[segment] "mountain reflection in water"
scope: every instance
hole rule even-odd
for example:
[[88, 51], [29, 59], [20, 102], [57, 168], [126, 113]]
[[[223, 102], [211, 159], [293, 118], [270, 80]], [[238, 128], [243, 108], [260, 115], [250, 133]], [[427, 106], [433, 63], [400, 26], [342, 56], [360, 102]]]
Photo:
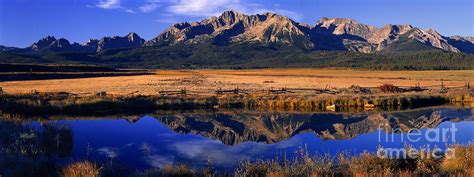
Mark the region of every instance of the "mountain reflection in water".
[[[64, 118], [23, 122], [19, 125], [8, 121], [0, 121], [0, 147], [12, 146], [6, 142], [23, 142], [27, 133], [42, 135], [36, 137], [40, 143], [35, 148], [46, 148], [50, 150], [57, 148], [54, 162], [67, 162], [87, 159], [105, 163], [112, 162], [122, 164], [133, 169], [143, 169], [153, 167], [160, 167], [168, 163], [184, 163], [199, 167], [206, 166], [208, 159], [212, 161], [214, 166], [219, 169], [233, 168], [240, 162], [245, 160], [264, 159], [283, 157], [291, 158], [295, 151], [302, 147], [306, 147], [310, 154], [327, 154], [334, 155], [341, 152], [356, 154], [366, 151], [375, 152], [378, 146], [391, 147], [403, 147], [406, 142], [378, 142], [379, 127], [388, 132], [396, 130], [407, 131], [412, 128], [422, 129], [440, 127], [449, 127], [454, 123], [458, 129], [455, 143], [467, 144], [474, 140], [474, 116], [471, 108], [443, 107], [436, 107], [404, 111], [389, 112], [355, 113], [282, 113], [260, 112], [222, 112], [184, 113], [128, 117], [119, 119], [107, 118]], [[421, 146], [425, 145], [445, 147], [444, 142], [432, 143], [422, 139], [412, 145]], [[19, 136], [8, 135], [6, 127], [10, 127], [10, 131]], [[48, 126], [57, 128], [48, 130]], [[65, 140], [53, 140], [57, 137]], [[46, 146], [42, 141], [52, 146]], [[0, 163], [5, 159], [0, 158]], [[0, 153], [10, 153], [4, 151]]]
[[358, 135], [373, 132], [380, 128], [387, 132], [391, 132], [395, 129], [406, 131], [413, 128], [421, 129], [424, 128], [433, 128], [446, 121], [456, 122], [461, 121], [472, 121], [474, 118], [470, 109], [429, 108], [416, 110], [384, 113], [360, 114], [334, 114], [328, 113], [308, 114], [286, 113], [235, 113], [185, 114], [158, 116], [156, 118], [161, 122], [176, 132], [197, 134], [214, 139], [218, 139], [223, 143], [229, 145], [233, 145], [249, 141], [271, 143], [282, 141], [303, 132], [313, 132], [320, 138], [326, 140], [339, 140], [350, 139]]

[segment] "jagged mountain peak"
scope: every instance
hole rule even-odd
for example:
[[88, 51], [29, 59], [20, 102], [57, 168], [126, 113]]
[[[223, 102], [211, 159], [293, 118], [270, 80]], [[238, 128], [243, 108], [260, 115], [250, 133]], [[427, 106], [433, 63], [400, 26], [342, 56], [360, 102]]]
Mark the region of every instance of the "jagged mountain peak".
[[39, 50], [53, 48], [60, 48], [69, 47], [70, 45], [69, 41], [63, 38], [56, 39], [54, 36], [49, 36], [49, 35], [45, 37], [36, 42], [30, 46], [30, 49], [35, 50]]
[[244, 14], [243, 14], [234, 9], [229, 9], [231, 10], [225, 11], [223, 12], [221, 16], [223, 15], [227, 15], [225, 14], [230, 15], [246, 15]]
[[448, 40], [443, 36], [441, 35], [436, 31], [432, 29], [427, 29], [413, 28], [407, 32], [406, 36], [410, 39], [418, 41], [420, 43], [436, 48], [448, 51], [457, 52], [461, 52], [457, 48], [449, 44]]
[[371, 37], [378, 29], [374, 26], [362, 24], [358, 23], [356, 20], [348, 18], [331, 18], [323, 17], [323, 18], [319, 20], [316, 24], [316, 29], [323, 30], [330, 33], [337, 35], [342, 35], [346, 34], [355, 36], [360, 37], [364, 39], [367, 39]]
[[54, 41], [57, 39], [53, 36], [49, 35], [45, 37], [38, 41]]
[[399, 34], [403, 34], [407, 32], [412, 29], [413, 29], [413, 26], [408, 24], [403, 25], [399, 25], [389, 24], [387, 25], [386, 25], [380, 29], [382, 31], [380, 32], [388, 33]]
[[33, 44], [33, 45], [36, 44], [38, 45], [39, 43], [39, 45], [44, 44], [48, 45], [53, 42], [57, 40], [54, 36], [49, 36], [49, 35], [45, 37], [44, 37]]
[[41, 50], [42, 51], [51, 51], [55, 52], [59, 51], [64, 52], [98, 52], [106, 49], [121, 48], [126, 48], [139, 47], [146, 41], [134, 32], [131, 32], [126, 35], [122, 37], [118, 36], [108, 37], [104, 37], [100, 39], [90, 39], [81, 45], [75, 42], [71, 44], [67, 39], [61, 38], [58, 39], [53, 36], [47, 36], [43, 38], [31, 45], [28, 49], [35, 51]]
[[180, 23], [176, 23], [170, 28], [175, 28], [180, 29], [180, 30], [191, 26], [191, 24], [187, 22], [182, 22]]
[[[61, 38], [53, 42], [50, 46], [53, 46], [57, 48], [67, 48], [72, 46], [70, 42], [67, 40], [63, 38]], [[77, 45], [77, 43], [72, 44], [75, 45]]]
[[134, 32], [129, 32], [131, 33], [128, 33], [127, 38], [130, 40], [128, 41], [142, 40], [142, 39], [139, 35]]
[[371, 36], [366, 40], [371, 43], [379, 45], [377, 50], [380, 50], [385, 46], [389, 44], [398, 39], [399, 36], [409, 31], [414, 28], [410, 25], [398, 25], [388, 24], [390, 25], [386, 25], [378, 30]]
[[324, 17], [322, 18], [316, 22], [316, 25], [326, 26], [330, 26], [332, 24], [359, 24], [356, 20], [349, 18], [332, 18]]
[[421, 44], [444, 50], [455, 52], [460, 52], [455, 46], [450, 45], [448, 40], [443, 36], [433, 30], [424, 30], [416, 28], [409, 24], [401, 25], [394, 25], [390, 24], [380, 28], [370, 25], [362, 24], [353, 19], [347, 18], [329, 18], [325, 17], [321, 19], [313, 26], [298, 23], [285, 16], [279, 15], [271, 12], [262, 14], [248, 15], [232, 10], [223, 12], [221, 15], [195, 22], [189, 23], [187, 22], [175, 24], [153, 39], [144, 44], [148, 46], [174, 45], [179, 43], [186, 44], [194, 44], [202, 42], [210, 42], [220, 45], [226, 45], [230, 43], [249, 43], [280, 44], [296, 46], [309, 50], [345, 50], [369, 53], [383, 50], [389, 45], [398, 40], [405, 34], [411, 32], [408, 39], [417, 41]]
[[103, 37], [102, 40], [101, 38], [97, 44], [96, 51], [99, 52], [107, 49], [122, 48], [129, 48], [138, 47], [144, 44], [145, 42], [146, 41], [137, 34], [133, 32], [131, 32], [124, 36]]
[[238, 22], [242, 21], [243, 20], [248, 17], [247, 15], [240, 13], [235, 10], [229, 10], [231, 11], [226, 11], [222, 13], [222, 14], [218, 16], [214, 16], [203, 20], [190, 23], [186, 22], [173, 24], [173, 28], [174, 27], [181, 30], [182, 29], [194, 26], [204, 25], [208, 24], [212, 24], [217, 27], [227, 26], [231, 26]]
[[230, 11], [226, 11], [222, 13], [219, 17], [221, 19], [234, 19], [234, 20], [238, 19], [242, 19], [246, 17], [247, 17], [247, 15], [240, 13], [235, 10], [228, 10]]
[[194, 43], [204, 41], [209, 41], [216, 44], [223, 45], [234, 42], [252, 42], [275, 43], [279, 43], [291, 45], [298, 45], [308, 49], [313, 47], [309, 39], [308, 35], [304, 33], [302, 28], [308, 28], [298, 24], [287, 17], [272, 13], [268, 13], [252, 15], [248, 15], [240, 13], [234, 10], [224, 12], [219, 16], [206, 19], [199, 22], [194, 22], [190, 24], [188, 22], [175, 24], [166, 30], [157, 37], [145, 43], [146, 46], [158, 45], [172, 45], [180, 43]]
[[431, 35], [441, 36], [441, 34], [440, 34], [435, 30], [431, 28], [427, 28], [429, 29], [422, 29], [428, 33], [433, 34]]
[[81, 45], [84, 45], [82, 46], [90, 45], [94, 45], [95, 43], [95, 45], [100, 41], [97, 39], [90, 39]]

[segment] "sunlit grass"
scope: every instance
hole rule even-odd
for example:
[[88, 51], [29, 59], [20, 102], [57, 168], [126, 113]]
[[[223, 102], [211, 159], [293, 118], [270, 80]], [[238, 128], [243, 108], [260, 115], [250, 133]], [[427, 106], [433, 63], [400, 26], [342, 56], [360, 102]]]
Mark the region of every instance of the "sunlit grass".
[[137, 173], [135, 176], [144, 177], [167, 176], [186, 177], [192, 177], [196, 176], [203, 177], [207, 177], [218, 176], [212, 169], [212, 165], [209, 160], [207, 167], [202, 169], [196, 169], [184, 164], [167, 164], [160, 168], [154, 168], [142, 171]]
[[67, 97], [63, 98], [44, 95], [27, 94], [23, 95], [6, 95], [0, 96], [0, 109], [10, 118], [18, 118], [18, 115], [33, 116], [61, 115], [86, 116], [113, 115], [124, 115], [148, 113], [158, 110], [179, 110], [202, 109], [243, 109], [273, 111], [314, 112], [336, 111], [345, 112], [359, 112], [369, 108], [383, 110], [400, 110], [404, 109], [447, 104], [448, 103], [469, 103], [472, 99], [472, 95], [435, 95], [431, 96], [425, 95], [403, 95], [381, 96], [325, 96], [281, 95], [263, 94], [203, 96], [109, 96]]
[[468, 176], [474, 172], [474, 143], [466, 146], [456, 145], [453, 146], [455, 154], [453, 158], [444, 157], [440, 159], [430, 158], [383, 158], [371, 153], [364, 153], [353, 156], [349, 156], [344, 153], [340, 153], [336, 158], [325, 155], [319, 156], [310, 156], [303, 151], [299, 151], [297, 155], [294, 159], [281, 161], [275, 160], [260, 160], [242, 163], [239, 168], [235, 171], [235, 176], [400, 176], [453, 175]]
[[62, 177], [99, 177], [100, 175], [101, 167], [100, 167], [93, 163], [86, 161], [82, 162], [78, 162], [70, 164], [63, 168], [60, 173]]
[[474, 144], [469, 144], [471, 145], [464, 146], [458, 145], [454, 145], [453, 148], [455, 149], [455, 153], [453, 158], [445, 159], [441, 164], [441, 170], [448, 173], [459, 173], [464, 174], [462, 173], [474, 174]]

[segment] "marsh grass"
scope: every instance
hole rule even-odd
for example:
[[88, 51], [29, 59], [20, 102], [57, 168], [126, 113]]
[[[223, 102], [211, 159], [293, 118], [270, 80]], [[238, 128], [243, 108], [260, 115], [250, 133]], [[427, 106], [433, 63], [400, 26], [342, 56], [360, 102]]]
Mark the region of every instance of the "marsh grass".
[[396, 93], [401, 92], [401, 89], [398, 87], [392, 84], [384, 84], [380, 86], [379, 87], [380, 91], [384, 92], [385, 93]]
[[176, 176], [187, 177], [198, 176], [202, 176], [201, 172], [188, 166], [183, 164], [179, 165], [175, 165], [167, 164], [162, 168], [158, 168], [146, 170], [138, 173], [137, 176], [142, 177], [146, 177], [165, 176]]
[[293, 159], [290, 160], [286, 159], [279, 161], [278, 159], [268, 160], [259, 160], [252, 162], [245, 162], [241, 163], [240, 167], [235, 171], [234, 175], [237, 176], [276, 176], [274, 177], [283, 176], [331, 176], [342, 175], [343, 172], [337, 164], [338, 164], [336, 160], [328, 155], [318, 156], [311, 156], [307, 153], [301, 149], [297, 152], [297, 156]]
[[474, 170], [474, 144], [464, 146], [458, 145], [453, 145], [456, 155], [452, 158], [448, 158], [444, 157], [440, 159], [430, 158], [417, 158], [413, 159], [407, 158], [381, 158], [374, 154], [365, 152], [355, 156], [351, 156], [346, 153], [340, 153], [337, 157], [333, 157], [326, 155], [309, 156], [307, 152], [302, 150], [298, 151], [294, 159], [281, 161], [277, 160], [260, 160], [242, 163], [239, 168], [235, 171], [235, 176], [328, 176], [469, 176], [473, 174]]
[[474, 144], [471, 144], [466, 146], [458, 145], [451, 146], [455, 149], [455, 153], [454, 158], [447, 159], [443, 160], [440, 167], [443, 172], [455, 174], [474, 174]]
[[61, 127], [46, 125], [44, 125], [41, 131], [36, 130], [23, 126], [22, 124], [9, 121], [2, 121], [0, 123], [0, 173], [4, 176], [56, 176], [57, 166], [53, 159], [59, 157], [70, 156], [72, 149], [72, 132], [66, 127]]
[[70, 164], [65, 167], [61, 170], [60, 175], [62, 177], [99, 177], [100, 175], [101, 167], [93, 163], [86, 161], [82, 162], [78, 162]]
[[135, 175], [133, 176], [144, 177], [156, 177], [160, 176], [181, 177], [203, 177], [224, 176], [229, 176], [225, 173], [218, 174], [213, 170], [212, 165], [212, 163], [209, 159], [208, 162], [207, 167], [198, 169], [197, 168], [193, 168], [185, 164], [167, 164], [160, 168], [154, 168], [142, 171], [140, 171]]
[[[386, 110], [396, 110], [429, 106], [441, 105], [450, 103], [452, 96], [432, 96], [410, 95], [377, 96], [326, 96], [328, 97], [314, 96], [286, 95], [239, 95], [235, 96], [219, 97], [218, 100], [219, 107], [226, 108], [243, 108], [257, 110], [282, 111], [301, 112], [337, 111], [351, 111], [364, 110], [367, 104], [379, 109]], [[335, 110], [327, 110], [327, 107], [334, 104]]]
[[[440, 105], [451, 103], [471, 103], [473, 99], [470, 94], [454, 95], [437, 95], [433, 96], [411, 95], [371, 96], [321, 96], [287, 95], [255, 94], [243, 95], [199, 96], [194, 95], [184, 96], [116, 96], [112, 95], [79, 97], [73, 96], [60, 97], [41, 94], [25, 94], [23, 95], [4, 95], [0, 96], [0, 110], [8, 114], [10, 118], [18, 117], [45, 116], [55, 115], [86, 116], [128, 115], [152, 113], [158, 110], [181, 110], [204, 109], [240, 109], [274, 111], [307, 112], [323, 112], [327, 111], [348, 112], [358, 112], [366, 110], [368, 104], [371, 109], [384, 110], [398, 110]], [[334, 109], [327, 109], [332, 106]]]

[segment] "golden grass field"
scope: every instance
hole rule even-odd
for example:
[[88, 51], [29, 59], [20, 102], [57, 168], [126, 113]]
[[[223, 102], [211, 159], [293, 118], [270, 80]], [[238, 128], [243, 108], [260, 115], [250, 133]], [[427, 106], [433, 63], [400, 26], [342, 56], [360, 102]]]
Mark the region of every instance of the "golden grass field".
[[90, 94], [99, 91], [106, 91], [110, 94], [126, 95], [128, 94], [155, 95], [161, 90], [180, 90], [184, 88], [198, 94], [213, 94], [216, 89], [232, 89], [237, 88], [245, 90], [267, 90], [271, 88], [324, 88], [328, 87], [335, 88], [345, 88], [353, 85], [357, 85], [365, 87], [375, 87], [385, 84], [393, 84], [399, 86], [413, 86], [418, 83], [422, 86], [440, 86], [442, 81], [445, 86], [451, 87], [464, 86], [467, 81], [474, 85], [474, 70], [422, 71], [374, 71], [352, 70], [308, 69], [259, 69], [255, 70], [156, 70], [154, 75], [126, 76], [69, 79], [22, 81], [0, 82], [0, 86], [8, 93], [30, 93], [33, 89], [42, 92], [71, 92], [81, 94]]

